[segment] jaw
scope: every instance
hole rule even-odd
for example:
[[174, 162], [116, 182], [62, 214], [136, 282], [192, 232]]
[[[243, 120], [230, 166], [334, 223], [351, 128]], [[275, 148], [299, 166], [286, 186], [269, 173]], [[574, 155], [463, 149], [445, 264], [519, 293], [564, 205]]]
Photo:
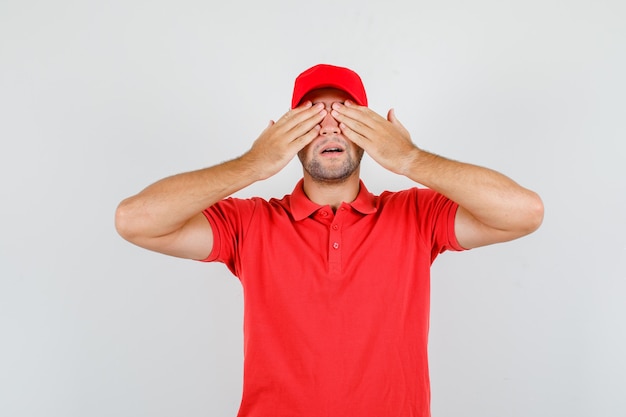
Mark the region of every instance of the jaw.
[[351, 203], [357, 197], [360, 187], [360, 167], [357, 167], [351, 174], [343, 178], [329, 179], [321, 179], [313, 177], [305, 168], [304, 171], [303, 186], [306, 196], [313, 202], [321, 206], [329, 205], [333, 210], [337, 210], [343, 203]]
[[320, 186], [328, 187], [341, 185], [351, 181], [356, 178], [357, 180], [360, 179], [360, 166], [350, 172], [343, 175], [322, 177], [313, 173], [312, 173], [303, 166], [303, 176], [306, 182], [314, 183]]
[[354, 177], [359, 178], [360, 172], [360, 162], [363, 155], [363, 151], [358, 149], [355, 155], [348, 150], [341, 152], [326, 154], [317, 153], [312, 155], [301, 151], [298, 155], [302, 164], [305, 178], [307, 177], [312, 181], [321, 184], [327, 185], [340, 184], [345, 182]]

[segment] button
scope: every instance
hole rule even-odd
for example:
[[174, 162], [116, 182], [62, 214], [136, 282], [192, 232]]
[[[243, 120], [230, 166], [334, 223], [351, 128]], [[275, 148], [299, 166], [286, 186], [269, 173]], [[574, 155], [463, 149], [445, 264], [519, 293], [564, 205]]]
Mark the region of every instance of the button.
[[322, 217], [326, 217], [328, 216], [328, 212], [326, 211], [321, 211], [320, 214]]
[[340, 227], [336, 224], [333, 224], [332, 227], [333, 230], [338, 230], [339, 228]]
[[345, 211], [347, 209], [345, 207], [341, 207], [340, 209], [341, 211]]
[[335, 249], [338, 249], [339, 248], [339, 244], [340, 243], [337, 242], [333, 243], [332, 247]]

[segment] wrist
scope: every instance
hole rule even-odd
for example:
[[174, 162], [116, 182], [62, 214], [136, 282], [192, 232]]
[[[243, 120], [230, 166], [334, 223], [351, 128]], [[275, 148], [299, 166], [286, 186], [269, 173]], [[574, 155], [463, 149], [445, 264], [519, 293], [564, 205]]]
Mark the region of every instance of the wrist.
[[412, 179], [413, 179], [413, 176], [418, 175], [419, 170], [423, 163], [424, 158], [429, 154], [415, 146], [409, 152], [407, 152], [403, 158], [402, 171], [399, 173]]
[[238, 165], [241, 176], [248, 178], [253, 182], [264, 180], [270, 177], [274, 174], [269, 168], [268, 164], [252, 150], [250, 150], [234, 160]]
[[433, 175], [436, 175], [437, 164], [441, 157], [437, 155], [421, 149], [415, 146], [415, 149], [407, 155], [408, 163], [404, 175], [414, 181], [427, 186], [431, 182], [429, 178]]

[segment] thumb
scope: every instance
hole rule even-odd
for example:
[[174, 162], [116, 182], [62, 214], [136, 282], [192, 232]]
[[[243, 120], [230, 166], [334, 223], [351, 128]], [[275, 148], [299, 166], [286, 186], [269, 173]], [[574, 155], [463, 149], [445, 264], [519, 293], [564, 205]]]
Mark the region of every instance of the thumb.
[[406, 129], [396, 116], [395, 113], [395, 109], [391, 108], [388, 113], [387, 116], [387, 120], [400, 129], [405, 132], [408, 133], [407, 129]]
[[395, 109], [391, 108], [388, 112], [387, 116], [387, 120], [392, 123], [394, 124], [398, 124], [399, 122], [395, 114]]
[[269, 128], [275, 124], [276, 123], [272, 120], [269, 120], [268, 124], [264, 130], [265, 131], [269, 129]]

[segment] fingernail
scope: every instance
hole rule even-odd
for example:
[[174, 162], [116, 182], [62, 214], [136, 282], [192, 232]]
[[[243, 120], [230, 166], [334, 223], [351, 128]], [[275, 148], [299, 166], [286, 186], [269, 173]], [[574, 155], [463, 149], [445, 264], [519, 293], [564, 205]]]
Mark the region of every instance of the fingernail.
[[331, 115], [336, 118], [337, 116], [338, 118], [339, 114], [336, 110], [332, 110]]

